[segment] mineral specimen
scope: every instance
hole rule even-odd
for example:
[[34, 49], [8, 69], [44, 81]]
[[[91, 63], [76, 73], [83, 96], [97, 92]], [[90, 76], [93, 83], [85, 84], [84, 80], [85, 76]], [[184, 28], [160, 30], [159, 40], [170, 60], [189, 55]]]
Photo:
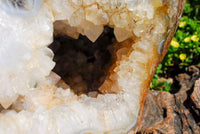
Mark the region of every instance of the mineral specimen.
[[[142, 109], [143, 100], [150, 81], [157, 65], [167, 51], [167, 47], [176, 28], [184, 3], [182, 0], [83, 0], [0, 0], [0, 68], [0, 103], [3, 107], [0, 114], [0, 133], [9, 134], [19, 133], [21, 134], [34, 133], [42, 134], [46, 133], [51, 134], [60, 133], [65, 134], [88, 133], [93, 133], [97, 134], [104, 133], [127, 133], [135, 124], [140, 108]], [[105, 80], [98, 90], [101, 94], [88, 96], [84, 94], [78, 95], [74, 94], [66, 84], [63, 86], [58, 86], [60, 77], [53, 73], [51, 71], [55, 65], [53, 61], [53, 53], [48, 47], [52, 42], [53, 38], [53, 34], [65, 34], [77, 39], [80, 34], [87, 36], [90, 41], [95, 42], [104, 30], [104, 26], [108, 26], [114, 29], [114, 34], [118, 42], [114, 42], [111, 52], [112, 58], [112, 65], [106, 72]], [[79, 77], [75, 77], [74, 80], [78, 83], [83, 80]], [[84, 83], [80, 83], [80, 87], [85, 88]]]

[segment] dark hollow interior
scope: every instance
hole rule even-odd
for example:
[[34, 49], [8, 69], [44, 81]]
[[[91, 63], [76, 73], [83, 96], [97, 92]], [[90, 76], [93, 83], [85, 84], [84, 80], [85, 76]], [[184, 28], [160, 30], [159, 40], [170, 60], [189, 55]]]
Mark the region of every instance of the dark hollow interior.
[[70, 87], [74, 92], [75, 93], [79, 95], [83, 93], [88, 94], [86, 93], [92, 92], [94, 91], [99, 93], [98, 89], [105, 80], [105, 78], [107, 73], [106, 72], [112, 64], [112, 55], [113, 45], [116, 40], [113, 33], [113, 29], [105, 26], [104, 31], [101, 35], [94, 43], [89, 40], [86, 36], [80, 35], [78, 39], [74, 39], [65, 35], [66, 36], [60, 35], [58, 35], [54, 37], [54, 42], [49, 46], [53, 51], [55, 55], [53, 60], [56, 62], [56, 67], [52, 70], [59, 75]]

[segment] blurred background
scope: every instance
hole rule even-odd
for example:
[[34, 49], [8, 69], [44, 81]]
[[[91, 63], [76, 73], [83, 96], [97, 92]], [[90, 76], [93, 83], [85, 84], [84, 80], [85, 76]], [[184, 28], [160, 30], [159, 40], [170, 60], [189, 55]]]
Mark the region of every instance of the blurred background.
[[186, 0], [186, 2], [183, 14], [176, 33], [172, 41], [171, 42], [169, 50], [162, 63], [160, 63], [154, 76], [152, 80], [150, 90], [154, 90], [165, 91], [169, 92], [174, 93], [178, 92], [178, 81], [176, 78], [179, 74], [183, 73], [187, 73], [189, 71], [190, 67], [195, 67], [199, 68], [200, 66], [200, 0]]

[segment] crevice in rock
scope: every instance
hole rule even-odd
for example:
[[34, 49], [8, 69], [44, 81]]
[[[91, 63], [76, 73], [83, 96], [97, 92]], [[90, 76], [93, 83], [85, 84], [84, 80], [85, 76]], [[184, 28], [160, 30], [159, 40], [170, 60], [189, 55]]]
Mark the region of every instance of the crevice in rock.
[[165, 108], [163, 108], [163, 118], [166, 118], [167, 116], [167, 109]]
[[194, 85], [191, 90], [189, 90], [185, 93], [187, 93], [187, 98], [184, 103], [183, 103], [185, 107], [189, 110], [193, 118], [198, 125], [200, 122], [200, 116], [199, 112], [200, 114], [200, 109], [197, 109], [197, 108], [194, 103], [191, 99], [190, 97], [194, 90], [193, 87], [194, 89]]

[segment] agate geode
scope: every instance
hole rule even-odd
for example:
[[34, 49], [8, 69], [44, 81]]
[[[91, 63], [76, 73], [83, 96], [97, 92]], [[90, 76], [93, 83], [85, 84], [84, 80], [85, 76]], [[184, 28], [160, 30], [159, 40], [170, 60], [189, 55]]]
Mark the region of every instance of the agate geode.
[[[0, 0], [0, 100], [0, 104], [2, 105], [0, 117], [0, 133], [8, 134], [17, 133], [51, 134], [59, 133], [66, 134], [89, 133], [99, 134], [102, 133], [126, 133], [135, 126], [139, 111], [142, 107], [145, 95], [152, 77], [158, 64], [162, 59], [166, 52], [170, 41], [175, 31], [184, 3], [182, 0], [42, 0]], [[60, 86], [59, 82], [60, 77], [51, 71], [55, 65], [53, 61], [53, 51], [47, 47], [53, 42], [53, 35], [67, 35], [75, 39], [79, 38], [80, 34], [87, 37], [91, 42], [95, 42], [104, 30], [105, 26], [112, 28], [116, 39], [109, 51], [112, 60], [109, 67], [105, 71], [105, 77], [98, 89], [98, 93], [95, 97], [84, 93], [78, 95], [73, 92], [73, 88], [69, 85]], [[72, 81], [76, 81], [80, 88], [86, 88], [75, 79], [71, 77]], [[65, 52], [70, 54], [70, 51]]]

